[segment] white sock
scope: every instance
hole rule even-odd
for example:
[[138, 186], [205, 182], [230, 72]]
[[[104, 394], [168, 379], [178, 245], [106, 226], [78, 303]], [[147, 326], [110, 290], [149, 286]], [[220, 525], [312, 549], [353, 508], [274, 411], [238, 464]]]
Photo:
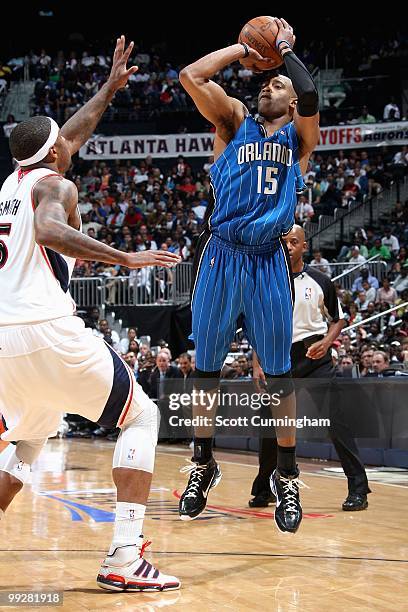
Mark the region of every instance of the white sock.
[[116, 511], [113, 540], [110, 547], [109, 554], [113, 554], [115, 548], [122, 546], [136, 545], [139, 546], [141, 542], [140, 537], [142, 535], [144, 518], [146, 509], [146, 506], [140, 504], [127, 502], [116, 502]]

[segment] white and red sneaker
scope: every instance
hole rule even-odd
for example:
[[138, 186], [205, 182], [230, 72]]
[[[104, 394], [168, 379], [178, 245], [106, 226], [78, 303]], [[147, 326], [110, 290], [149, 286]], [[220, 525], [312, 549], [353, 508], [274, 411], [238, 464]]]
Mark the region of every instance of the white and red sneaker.
[[180, 580], [173, 576], [165, 575], [143, 558], [144, 551], [152, 542], [145, 542], [140, 547], [132, 545], [123, 546], [116, 548], [112, 555], [107, 555], [102, 564], [97, 577], [97, 583], [99, 587], [113, 591], [163, 591], [179, 589], [181, 584]]

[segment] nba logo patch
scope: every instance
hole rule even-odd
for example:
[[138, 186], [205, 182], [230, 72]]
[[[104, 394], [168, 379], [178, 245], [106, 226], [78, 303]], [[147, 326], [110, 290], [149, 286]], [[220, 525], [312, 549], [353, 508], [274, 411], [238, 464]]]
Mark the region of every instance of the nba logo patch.
[[213, 257], [210, 262], [210, 267], [212, 268], [214, 265], [215, 261], [215, 257]]
[[306, 287], [305, 290], [305, 300], [311, 300], [312, 296], [312, 288], [310, 287]]
[[129, 460], [133, 460], [134, 458], [134, 454], [135, 456], [136, 449], [129, 449], [127, 459]]

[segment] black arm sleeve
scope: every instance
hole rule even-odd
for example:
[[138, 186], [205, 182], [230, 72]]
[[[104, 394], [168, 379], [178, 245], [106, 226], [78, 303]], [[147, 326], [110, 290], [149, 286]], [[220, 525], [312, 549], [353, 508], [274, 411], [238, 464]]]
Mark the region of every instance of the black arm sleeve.
[[315, 115], [318, 111], [318, 93], [314, 82], [309, 72], [292, 50], [285, 53], [283, 58], [288, 75], [292, 82], [293, 86], [298, 98], [297, 109], [300, 116], [307, 117]]

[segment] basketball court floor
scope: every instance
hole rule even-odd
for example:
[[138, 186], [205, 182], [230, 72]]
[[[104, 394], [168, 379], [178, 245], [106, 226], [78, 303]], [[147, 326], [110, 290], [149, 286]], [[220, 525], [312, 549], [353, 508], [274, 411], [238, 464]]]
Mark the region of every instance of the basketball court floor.
[[408, 610], [408, 471], [372, 470], [369, 474], [372, 491], [367, 512], [343, 513], [340, 506], [346, 494], [346, 482], [333, 463], [301, 462], [302, 478], [309, 488], [302, 490], [304, 521], [296, 536], [279, 534], [273, 520], [273, 509], [251, 510], [247, 504], [251, 482], [256, 473], [257, 458], [253, 455], [221, 452], [217, 454], [225, 477], [211, 495], [208, 510], [197, 520], [186, 524], [178, 519], [177, 504], [186, 479], [178, 470], [191, 455], [185, 447], [159, 446], [154, 479], [145, 525], [145, 537], [152, 541], [150, 559], [164, 571], [178, 576], [182, 581], [182, 590], [160, 594], [104, 592], [95, 585], [95, 577], [110, 541], [114, 517], [114, 489], [110, 478], [111, 460], [114, 443], [105, 441], [55, 439], [50, 441], [37, 466], [31, 485], [19, 494], [1, 522], [2, 538], [0, 549], [0, 590], [42, 591], [64, 591], [63, 609], [72, 611], [91, 610], [208, 610], [301, 612], [389, 610]]

